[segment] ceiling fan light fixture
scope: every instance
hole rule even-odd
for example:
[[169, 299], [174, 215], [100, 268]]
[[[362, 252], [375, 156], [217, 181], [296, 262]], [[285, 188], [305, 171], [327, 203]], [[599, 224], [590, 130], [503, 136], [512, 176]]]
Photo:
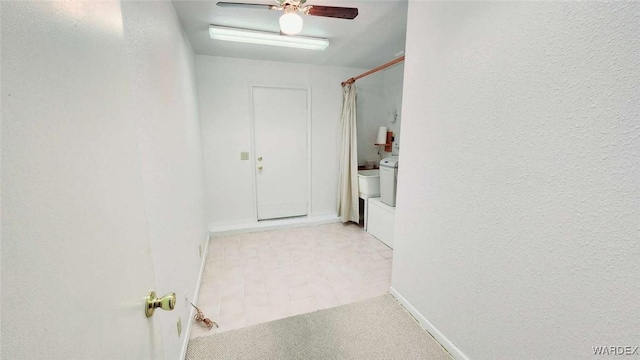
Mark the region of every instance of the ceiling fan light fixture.
[[294, 12], [286, 12], [279, 19], [280, 28], [283, 33], [289, 35], [294, 35], [300, 33], [302, 29], [303, 25], [303, 19], [299, 15]]

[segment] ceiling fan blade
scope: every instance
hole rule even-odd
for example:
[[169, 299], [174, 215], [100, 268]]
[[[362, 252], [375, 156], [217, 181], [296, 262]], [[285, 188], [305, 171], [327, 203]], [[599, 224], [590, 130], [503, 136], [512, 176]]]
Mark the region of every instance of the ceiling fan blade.
[[242, 3], [226, 2], [217, 2], [217, 6], [223, 7], [234, 8], [241, 8], [256, 9], [273, 10], [277, 7], [273, 5], [259, 4]]
[[356, 8], [341, 7], [323, 6], [317, 6], [313, 5], [309, 12], [309, 15], [327, 17], [346, 19], [353, 20], [358, 14], [358, 9]]

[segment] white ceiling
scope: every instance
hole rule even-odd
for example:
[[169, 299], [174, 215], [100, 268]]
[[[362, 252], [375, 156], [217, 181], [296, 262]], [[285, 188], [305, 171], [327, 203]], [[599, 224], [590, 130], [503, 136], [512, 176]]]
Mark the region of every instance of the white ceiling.
[[[275, 32], [279, 32], [278, 19], [282, 12], [257, 9], [249, 9], [223, 8], [215, 5], [220, 0], [200, 1], [189, 1], [173, 0], [173, 4], [196, 54], [313, 64], [366, 68], [373, 68], [394, 59], [396, 54], [404, 50], [407, 14], [407, 0], [370, 1], [366, 0], [308, 0], [306, 5], [316, 5], [354, 7], [359, 8], [359, 15], [353, 20], [349, 20], [303, 15], [304, 25], [301, 35], [306, 36], [329, 38], [330, 46], [323, 51], [319, 51], [230, 42], [210, 39], [208, 33], [209, 24]], [[267, 4], [275, 4], [274, 0], [225, 0], [223, 1]]]

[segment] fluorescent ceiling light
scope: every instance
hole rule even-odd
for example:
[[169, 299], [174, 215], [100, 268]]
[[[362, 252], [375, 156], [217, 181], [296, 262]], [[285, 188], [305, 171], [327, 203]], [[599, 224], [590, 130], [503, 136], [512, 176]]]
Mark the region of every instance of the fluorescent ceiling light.
[[257, 44], [290, 47], [313, 50], [324, 50], [329, 44], [329, 40], [322, 38], [305, 37], [299, 36], [287, 36], [276, 33], [258, 31], [210, 25], [209, 32], [211, 39]]

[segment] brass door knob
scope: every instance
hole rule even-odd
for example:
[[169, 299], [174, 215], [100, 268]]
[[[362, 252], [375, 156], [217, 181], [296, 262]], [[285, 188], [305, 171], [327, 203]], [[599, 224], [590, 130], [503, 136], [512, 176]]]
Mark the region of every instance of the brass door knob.
[[264, 159], [262, 157], [258, 157], [257, 159], [258, 161], [262, 161]]
[[153, 315], [155, 308], [160, 308], [169, 311], [175, 309], [176, 298], [176, 294], [172, 292], [166, 294], [160, 298], [156, 298], [156, 294], [154, 291], [150, 291], [145, 299], [145, 315], [148, 317], [154, 316]]
[[263, 168], [263, 166], [261, 165], [257, 167], [258, 170], [262, 170]]

